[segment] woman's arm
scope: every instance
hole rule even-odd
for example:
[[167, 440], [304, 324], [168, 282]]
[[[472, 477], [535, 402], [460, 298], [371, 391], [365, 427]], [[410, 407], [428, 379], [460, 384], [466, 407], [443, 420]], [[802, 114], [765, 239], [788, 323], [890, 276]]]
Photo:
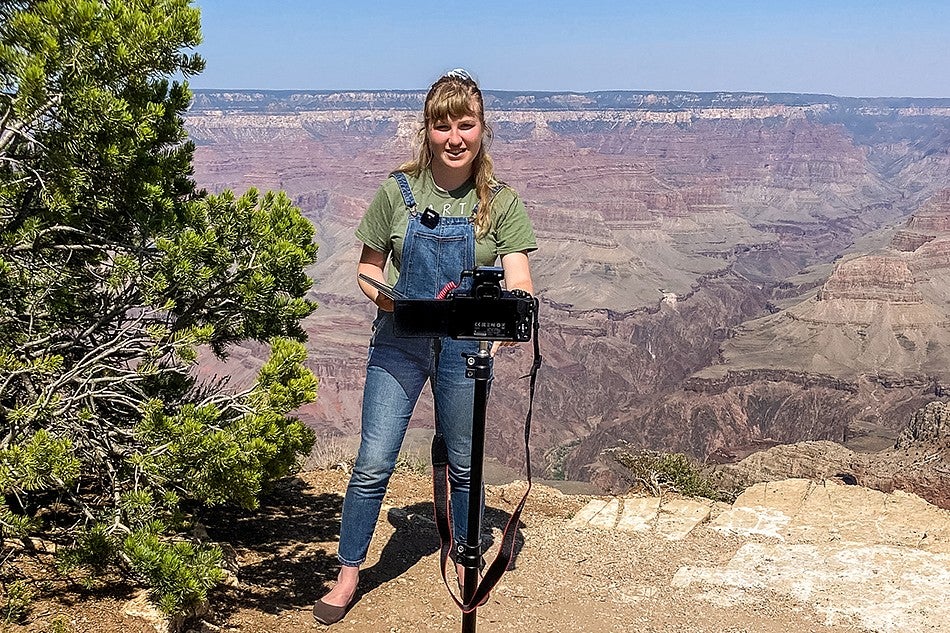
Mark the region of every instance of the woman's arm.
[[[506, 290], [513, 290], [518, 289], [523, 290], [533, 295], [533, 283], [531, 278], [529, 262], [527, 252], [514, 252], [502, 256], [501, 261], [504, 272], [505, 286]], [[506, 341], [502, 342], [494, 342], [491, 351], [492, 357], [500, 346], [506, 347], [516, 345], [517, 341]]]
[[[357, 272], [385, 284], [386, 282], [384, 272], [387, 255], [365, 245], [362, 248]], [[368, 283], [358, 278], [359, 287], [367, 297], [382, 310], [389, 312], [394, 310], [394, 302]]]
[[527, 252], [514, 252], [502, 256], [501, 261], [504, 272], [505, 287], [508, 291], [518, 289], [523, 290], [533, 295], [533, 288]]

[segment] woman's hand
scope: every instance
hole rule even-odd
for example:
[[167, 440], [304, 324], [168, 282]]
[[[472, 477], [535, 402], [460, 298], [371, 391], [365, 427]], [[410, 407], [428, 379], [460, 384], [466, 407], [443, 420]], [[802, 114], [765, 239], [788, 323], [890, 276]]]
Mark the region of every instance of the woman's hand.
[[[531, 277], [527, 252], [515, 252], [501, 256], [501, 262], [504, 273], [505, 287], [508, 291], [519, 289], [533, 295], [533, 283]], [[490, 353], [493, 357], [501, 347], [509, 347], [518, 345], [518, 341], [495, 341], [491, 348]]]
[[490, 354], [493, 358], [498, 350], [502, 347], [512, 347], [517, 345], [519, 343], [516, 341], [494, 341], [490, 350]]
[[[384, 272], [387, 255], [364, 245], [362, 249], [357, 272], [385, 284], [385, 277]], [[381, 310], [389, 312], [394, 311], [394, 303], [392, 299], [384, 295], [368, 283], [358, 278], [359, 285], [364, 294]]]
[[394, 301], [389, 297], [377, 291], [376, 298], [372, 301], [378, 308], [386, 312], [394, 312]]

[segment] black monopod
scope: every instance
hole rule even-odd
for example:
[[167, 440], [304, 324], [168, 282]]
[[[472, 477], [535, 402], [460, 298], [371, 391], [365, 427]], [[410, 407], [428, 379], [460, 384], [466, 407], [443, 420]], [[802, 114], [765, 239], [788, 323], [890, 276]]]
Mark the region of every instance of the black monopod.
[[[410, 299], [371, 278], [359, 275], [394, 301], [394, 333], [399, 337], [449, 338], [479, 341], [478, 353], [465, 356], [466, 376], [475, 380], [467, 535], [465, 543], [456, 547], [455, 558], [463, 569], [461, 601], [452, 594], [453, 599], [462, 611], [462, 633], [476, 633], [476, 609], [486, 601], [490, 591], [507, 568], [514, 551], [514, 533], [527, 497], [527, 492], [512, 515], [505, 529], [498, 555], [480, 583], [479, 573], [482, 563], [481, 540], [481, 514], [484, 462], [485, 428], [489, 387], [493, 364], [490, 348], [493, 341], [530, 342], [533, 331], [535, 338], [535, 360], [531, 375], [531, 396], [533, 401], [534, 381], [541, 360], [537, 339], [537, 301], [525, 292], [501, 290], [503, 270], [499, 267], [477, 267], [473, 271], [463, 271], [458, 287], [433, 299]], [[450, 549], [453, 545], [448, 510], [447, 453], [440, 436], [436, 435], [433, 447], [434, 484], [436, 521], [442, 543], [440, 562], [443, 581]], [[525, 427], [528, 486], [530, 491], [530, 458], [527, 451], [531, 406]]]

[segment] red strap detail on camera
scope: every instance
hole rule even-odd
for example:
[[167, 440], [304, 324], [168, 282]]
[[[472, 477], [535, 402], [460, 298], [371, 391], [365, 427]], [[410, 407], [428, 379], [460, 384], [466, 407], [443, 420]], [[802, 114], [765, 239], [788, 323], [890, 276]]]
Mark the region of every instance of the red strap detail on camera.
[[445, 299], [449, 292], [450, 292], [458, 287], [457, 283], [453, 281], [449, 281], [436, 295], [436, 300], [441, 300]]

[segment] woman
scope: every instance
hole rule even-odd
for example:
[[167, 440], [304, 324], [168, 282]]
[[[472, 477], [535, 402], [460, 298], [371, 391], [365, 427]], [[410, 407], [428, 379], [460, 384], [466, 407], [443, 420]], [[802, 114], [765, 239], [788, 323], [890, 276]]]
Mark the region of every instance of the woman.
[[[482, 93], [469, 73], [457, 68], [434, 82], [425, 99], [419, 151], [415, 159], [401, 166], [379, 189], [355, 233], [363, 245], [357, 272], [384, 283], [393, 284], [403, 295], [414, 298], [432, 298], [451, 281], [458, 282], [461, 271], [495, 264], [500, 256], [507, 289], [533, 292], [527, 253], [536, 249], [536, 240], [523, 203], [513, 191], [496, 181], [487, 146], [492, 134], [485, 120]], [[341, 566], [336, 585], [314, 605], [314, 618], [328, 625], [342, 618], [356, 593], [360, 565], [364, 562], [385, 494], [415, 403], [427, 379], [431, 382], [436, 412], [436, 431], [444, 436], [449, 454], [449, 474], [455, 541], [466, 542], [474, 381], [466, 377], [462, 353], [476, 353], [478, 342], [443, 339], [398, 338], [393, 335], [393, 301], [362, 280], [358, 280], [363, 293], [379, 307], [371, 341], [363, 399], [361, 444], [344, 500], [338, 556]]]

